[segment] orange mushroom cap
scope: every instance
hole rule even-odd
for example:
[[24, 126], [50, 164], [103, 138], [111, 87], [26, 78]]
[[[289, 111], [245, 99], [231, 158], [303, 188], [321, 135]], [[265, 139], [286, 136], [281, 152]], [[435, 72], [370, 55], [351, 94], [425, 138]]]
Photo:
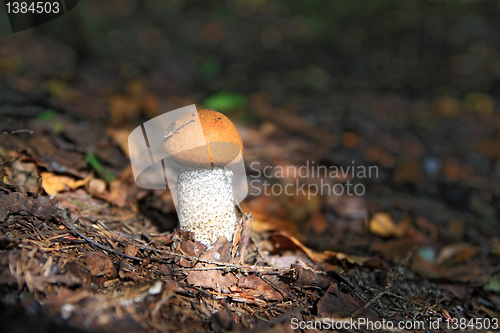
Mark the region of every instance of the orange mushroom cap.
[[[179, 118], [174, 125], [174, 132], [164, 143], [164, 150], [180, 163], [188, 165], [199, 166], [220, 166], [231, 165], [239, 161], [242, 155], [243, 149], [241, 138], [234, 124], [224, 114], [211, 110], [198, 110], [196, 118], [196, 113], [188, 113]], [[195, 143], [200, 142], [200, 124], [206, 144], [202, 145], [196, 145]]]

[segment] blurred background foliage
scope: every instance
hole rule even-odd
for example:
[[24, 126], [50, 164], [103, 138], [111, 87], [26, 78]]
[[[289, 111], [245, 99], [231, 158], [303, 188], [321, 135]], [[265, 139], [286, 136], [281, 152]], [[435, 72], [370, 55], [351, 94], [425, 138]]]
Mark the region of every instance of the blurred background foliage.
[[[364, 1], [245, 0], [209, 2], [176, 0], [172, 1], [81, 1], [73, 11], [59, 19], [29, 31], [16, 34], [16, 38], [29, 34], [38, 34], [59, 40], [74, 50], [79, 62], [101, 62], [104, 70], [117, 70], [124, 80], [150, 73], [166, 73], [179, 93], [196, 94], [204, 98], [211, 94], [224, 90], [246, 93], [260, 91], [268, 92], [277, 103], [282, 103], [297, 94], [307, 93], [311, 96], [324, 96], [354, 89], [382, 92], [394, 92], [412, 97], [432, 98], [437, 94], [459, 95], [471, 90], [497, 94], [499, 88], [500, 62], [498, 37], [500, 4], [495, 1], [396, 1], [392, 0]], [[8, 34], [7, 20], [2, 20], [2, 31]]]

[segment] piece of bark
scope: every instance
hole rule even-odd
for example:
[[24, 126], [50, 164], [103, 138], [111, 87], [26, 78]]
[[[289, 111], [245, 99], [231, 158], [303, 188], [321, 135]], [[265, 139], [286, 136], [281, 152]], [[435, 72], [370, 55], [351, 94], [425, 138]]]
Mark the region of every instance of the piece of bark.
[[324, 274], [316, 272], [309, 268], [304, 267], [299, 264], [294, 264], [290, 266], [293, 271], [293, 276], [295, 284], [303, 286], [315, 286], [324, 289], [328, 288], [331, 284], [335, 282], [332, 278]]
[[0, 193], [0, 202], [3, 202], [0, 206], [0, 221], [4, 221], [10, 214], [17, 214], [23, 212], [27, 213], [41, 219], [48, 220], [57, 214], [58, 210], [50, 204], [48, 202], [48, 198], [40, 196], [36, 199], [32, 197], [27, 197], [18, 192], [13, 192], [8, 194]]
[[99, 253], [88, 252], [84, 254], [84, 260], [86, 267], [90, 272], [91, 275], [98, 276], [103, 276], [105, 275], [111, 278], [115, 278], [117, 276], [117, 272], [114, 266], [110, 257], [106, 255]]

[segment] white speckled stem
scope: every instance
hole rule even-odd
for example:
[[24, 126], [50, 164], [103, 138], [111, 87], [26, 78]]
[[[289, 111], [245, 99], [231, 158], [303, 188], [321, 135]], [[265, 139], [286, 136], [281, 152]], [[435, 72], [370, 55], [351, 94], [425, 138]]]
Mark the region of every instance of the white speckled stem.
[[194, 232], [196, 240], [210, 246], [221, 236], [225, 236], [230, 241], [232, 241], [236, 223], [236, 218], [234, 198], [232, 186], [232, 175], [231, 171], [224, 168], [217, 167], [212, 169], [207, 168], [187, 169], [180, 172], [178, 178], [178, 213], [181, 229]]

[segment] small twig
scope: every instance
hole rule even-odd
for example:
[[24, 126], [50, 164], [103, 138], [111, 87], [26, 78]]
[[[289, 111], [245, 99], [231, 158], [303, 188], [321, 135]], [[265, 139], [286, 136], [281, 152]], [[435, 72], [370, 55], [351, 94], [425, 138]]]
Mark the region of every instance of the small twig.
[[78, 236], [82, 238], [86, 241], [93, 246], [109, 252], [114, 253], [118, 255], [126, 258], [135, 260], [142, 261], [143, 259], [123, 253], [115, 250], [109, 247], [103, 245], [91, 239], [76, 229], [77, 228], [73, 225], [73, 221], [72, 219], [65, 210], [61, 210], [61, 214], [62, 220], [57, 215], [56, 218], [59, 222], [61, 222]]
[[[242, 269], [252, 267], [252, 266], [233, 264], [225, 262], [205, 260], [200, 258], [188, 255], [181, 253], [174, 252], [142, 244], [138, 244], [133, 242], [123, 241], [125, 243], [133, 245], [141, 249], [160, 253], [171, 256], [183, 258], [193, 262], [198, 262], [220, 266], [222, 266], [222, 269], [230, 268], [233, 269]], [[159, 256], [157, 257], [152, 257], [149, 259], [156, 260], [160, 260], [171, 259], [169, 258]]]
[[[172, 255], [181, 257], [190, 260], [195, 260], [198, 262], [215, 265], [215, 267], [209, 267], [187, 268], [179, 268], [179, 270], [192, 271], [218, 270], [230, 271], [235, 270], [240, 270], [244, 273], [249, 273], [269, 275], [273, 275], [276, 273], [282, 274], [286, 274], [290, 272], [290, 269], [288, 269], [277, 267], [258, 266], [254, 266], [234, 264], [222, 262], [217, 262], [199, 259], [197, 258], [176, 253], [172, 253]], [[162, 258], [149, 258], [153, 260], [156, 259], [164, 259]]]
[[33, 135], [34, 131], [26, 129], [18, 129], [20, 130], [6, 131], [0, 131], [0, 134], [4, 134], [7, 135], [12, 134], [27, 133], [31, 135]]

